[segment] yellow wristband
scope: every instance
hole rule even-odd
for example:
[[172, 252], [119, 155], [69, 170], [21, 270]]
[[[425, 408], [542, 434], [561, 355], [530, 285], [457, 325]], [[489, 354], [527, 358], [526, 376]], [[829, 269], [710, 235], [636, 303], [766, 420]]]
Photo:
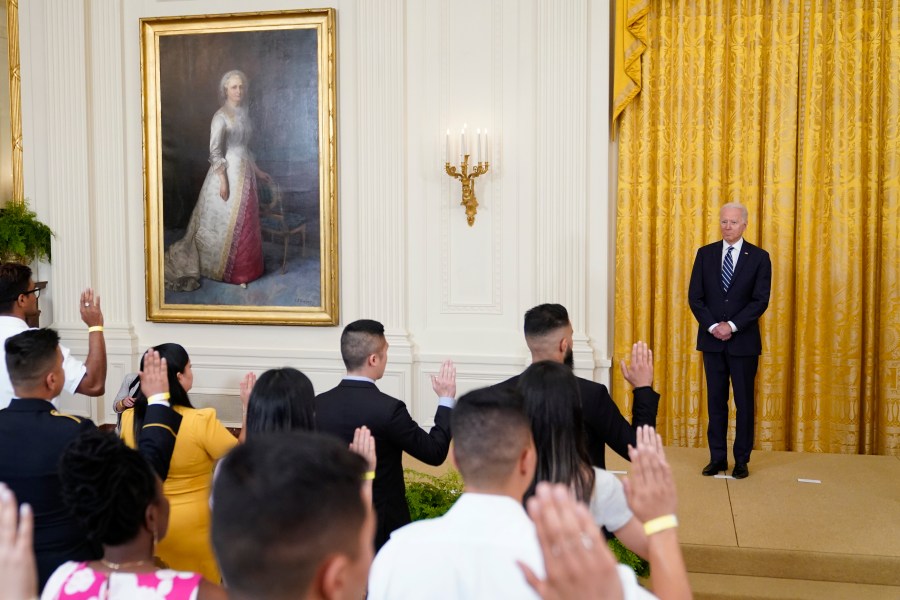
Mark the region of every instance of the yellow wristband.
[[167, 392], [163, 392], [161, 393], [153, 394], [147, 398], [148, 404], [156, 402], [164, 401], [168, 401], [170, 398], [170, 394]]
[[363, 480], [374, 480], [375, 478], [375, 471], [368, 471], [363, 475]]
[[643, 524], [645, 534], [649, 536], [665, 530], [677, 527], [678, 523], [677, 517], [673, 514], [669, 514], [651, 520]]
[[97, 332], [103, 332], [104, 328], [101, 324], [97, 326], [92, 326], [88, 328], [88, 332], [90, 333]]

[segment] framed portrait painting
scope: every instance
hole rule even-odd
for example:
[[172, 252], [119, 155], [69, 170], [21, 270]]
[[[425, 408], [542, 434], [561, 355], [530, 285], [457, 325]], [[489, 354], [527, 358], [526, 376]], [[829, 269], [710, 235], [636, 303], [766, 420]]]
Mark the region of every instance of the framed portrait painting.
[[208, 323], [329, 325], [338, 323], [338, 280], [335, 19], [334, 9], [141, 19], [147, 317], [151, 321]]

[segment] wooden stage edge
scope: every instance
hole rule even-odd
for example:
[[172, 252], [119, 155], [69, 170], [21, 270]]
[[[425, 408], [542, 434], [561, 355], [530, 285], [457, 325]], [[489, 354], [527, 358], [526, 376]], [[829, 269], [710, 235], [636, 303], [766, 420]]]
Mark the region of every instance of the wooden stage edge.
[[[675, 476], [678, 492], [679, 536], [696, 598], [773, 599], [887, 598], [900, 599], [900, 457], [754, 451], [749, 464], [750, 476], [745, 479], [703, 477], [700, 472], [708, 461], [707, 449], [670, 447], [665, 449]], [[628, 471], [631, 464], [608, 450], [606, 467], [611, 471]], [[406, 456], [404, 465], [434, 474], [447, 467], [429, 468]]]

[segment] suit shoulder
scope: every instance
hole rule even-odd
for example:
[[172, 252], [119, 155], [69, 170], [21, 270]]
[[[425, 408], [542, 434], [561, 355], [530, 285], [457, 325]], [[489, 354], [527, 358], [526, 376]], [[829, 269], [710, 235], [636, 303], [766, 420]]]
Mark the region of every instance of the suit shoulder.
[[754, 253], [758, 253], [762, 256], [768, 258], [770, 254], [765, 250], [755, 245], [750, 243], [745, 240], [744, 244], [745, 246], [744, 250]]
[[584, 389], [589, 389], [595, 391], [602, 391], [606, 392], [608, 390], [604, 384], [588, 379], [581, 377], [577, 377], [580, 386]]

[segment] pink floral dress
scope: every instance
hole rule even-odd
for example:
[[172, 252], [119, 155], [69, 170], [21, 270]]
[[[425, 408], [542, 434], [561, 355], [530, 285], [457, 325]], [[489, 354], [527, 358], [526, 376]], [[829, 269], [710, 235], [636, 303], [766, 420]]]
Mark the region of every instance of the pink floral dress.
[[201, 574], [164, 569], [148, 573], [131, 573], [119, 572], [111, 573], [95, 571], [85, 562], [70, 562], [62, 564], [53, 574], [42, 592], [41, 600], [193, 600], [197, 598]]

